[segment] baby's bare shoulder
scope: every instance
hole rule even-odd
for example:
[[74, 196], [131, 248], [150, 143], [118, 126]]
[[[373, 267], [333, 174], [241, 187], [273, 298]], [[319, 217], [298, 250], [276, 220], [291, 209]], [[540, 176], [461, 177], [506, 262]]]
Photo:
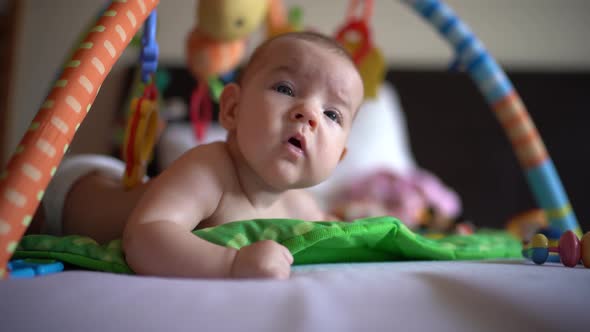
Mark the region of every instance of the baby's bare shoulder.
[[232, 170], [231, 159], [223, 143], [213, 143], [196, 147], [188, 151], [170, 165], [165, 171], [152, 181], [150, 186], [143, 199], [143, 219], [158, 220], [169, 220], [185, 226], [189, 229], [193, 229], [201, 221], [211, 216], [218, 208], [223, 194], [232, 183], [226, 179]]
[[191, 149], [184, 154], [188, 156], [194, 161], [196, 160], [200, 163], [204, 162], [207, 163], [215, 163], [213, 164], [232, 162], [225, 142], [215, 142], [211, 143], [199, 145]]
[[233, 163], [229, 153], [225, 142], [216, 142], [212, 143], [200, 145], [189, 150], [178, 160], [178, 162], [191, 165], [193, 167], [207, 169], [215, 173], [220, 173], [224, 175], [224, 173], [233, 170]]
[[[214, 142], [216, 143], [205, 144], [195, 147], [186, 152], [177, 160], [173, 162], [169, 168], [164, 171], [161, 182], [165, 184], [169, 183], [173, 183], [177, 186], [182, 186], [193, 187], [195, 191], [201, 188], [213, 187], [208, 189], [218, 191], [222, 191], [233, 171], [233, 164], [224, 142]], [[200, 184], [196, 188], [195, 184]]]

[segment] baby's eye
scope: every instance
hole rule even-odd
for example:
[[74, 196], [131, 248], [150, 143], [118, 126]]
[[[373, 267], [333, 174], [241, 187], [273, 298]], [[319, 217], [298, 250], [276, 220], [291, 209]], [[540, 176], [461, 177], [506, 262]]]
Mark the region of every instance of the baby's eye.
[[339, 112], [331, 110], [326, 110], [328, 111], [324, 111], [324, 114], [331, 120], [338, 123], [339, 124], [341, 124], [341, 116]]
[[277, 92], [291, 96], [294, 96], [294, 93], [292, 88], [285, 84], [277, 84], [274, 88]]

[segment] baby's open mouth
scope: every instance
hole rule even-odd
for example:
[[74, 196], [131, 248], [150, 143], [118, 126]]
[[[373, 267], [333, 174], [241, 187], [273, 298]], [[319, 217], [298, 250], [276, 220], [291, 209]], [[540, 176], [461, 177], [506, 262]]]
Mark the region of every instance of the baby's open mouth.
[[299, 149], [303, 150], [302, 145], [300, 140], [294, 137], [293, 137], [289, 139], [288, 142]]

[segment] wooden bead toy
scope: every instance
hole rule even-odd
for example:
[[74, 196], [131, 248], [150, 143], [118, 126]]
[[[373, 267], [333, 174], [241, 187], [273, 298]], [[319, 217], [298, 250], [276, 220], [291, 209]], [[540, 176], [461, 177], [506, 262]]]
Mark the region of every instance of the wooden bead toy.
[[566, 231], [561, 237], [559, 243], [558, 250], [561, 260], [562, 264], [569, 267], [573, 267], [577, 265], [580, 260], [581, 255], [580, 250], [580, 244], [579, 240], [575, 234], [571, 231]]
[[581, 251], [581, 257], [583, 264], [586, 268], [590, 268], [590, 232], [586, 232], [583, 236], [580, 242], [581, 244], [580, 253]]
[[[541, 233], [534, 235], [530, 242], [523, 247], [523, 256], [531, 260], [536, 264], [543, 264], [548, 261], [552, 262], [557, 260], [552, 258], [559, 258], [560, 262], [565, 266], [570, 267], [575, 267], [581, 261], [586, 268], [590, 268], [590, 232], [587, 232], [580, 241], [573, 231], [566, 231], [561, 236], [558, 242], [549, 238]], [[557, 255], [550, 255], [554, 253]]]
[[548, 245], [548, 240], [546, 236], [540, 233], [533, 236], [531, 240], [530, 244], [523, 249], [523, 256], [531, 260], [536, 264], [542, 264], [546, 262], [549, 254]]

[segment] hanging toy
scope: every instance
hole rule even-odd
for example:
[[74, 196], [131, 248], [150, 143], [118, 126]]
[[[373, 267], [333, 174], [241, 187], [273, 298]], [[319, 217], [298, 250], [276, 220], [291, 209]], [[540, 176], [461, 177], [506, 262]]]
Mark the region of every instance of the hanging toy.
[[157, 15], [155, 9], [147, 19], [144, 28], [140, 58], [141, 66], [141, 79], [144, 84], [142, 88], [141, 97], [131, 99], [130, 110], [123, 145], [122, 157], [126, 164], [123, 180], [123, 185], [127, 190], [141, 183], [146, 173], [147, 165], [151, 159], [159, 128], [159, 114], [158, 89], [154, 81], [154, 74], [157, 68], [158, 62], [159, 48], [155, 38]]
[[235, 68], [244, 56], [246, 45], [245, 37], [254, 31], [262, 20], [267, 10], [268, 2], [257, 0], [236, 1], [226, 0], [219, 1], [207, 0], [200, 0], [197, 5], [197, 24], [188, 36], [186, 43], [186, 53], [188, 69], [198, 82], [191, 95], [189, 105], [189, 114], [195, 136], [199, 142], [203, 140], [212, 118], [212, 104], [206, 84], [215, 77], [229, 72]]
[[360, 73], [363, 80], [365, 94], [365, 98], [376, 98], [378, 88], [384, 80], [386, 68], [384, 58], [380, 50], [374, 46], [370, 29], [368, 23], [370, 20], [373, 10], [373, 0], [363, 0], [364, 6], [361, 16], [357, 16], [353, 13], [361, 8], [361, 0], [351, 0], [346, 19], [346, 23], [337, 31], [336, 38], [350, 53]]
[[128, 190], [141, 182], [146, 173], [147, 164], [151, 158], [157, 135], [158, 130], [159, 110], [157, 98], [157, 90], [154, 84], [152, 83], [146, 87], [143, 95], [139, 98], [133, 98], [131, 105], [131, 110], [125, 135], [123, 149], [123, 158], [126, 164], [123, 180], [124, 187]]
[[195, 136], [199, 142], [206, 137], [206, 132], [212, 118], [212, 102], [209, 89], [217, 100], [223, 85], [218, 77], [229, 73], [237, 67], [244, 56], [246, 48], [246, 38], [267, 18], [267, 34], [272, 35], [289, 30], [285, 27], [287, 20], [280, 0], [199, 0], [197, 8], [197, 24], [188, 35], [185, 46], [188, 69], [198, 82], [190, 96], [189, 113]]
[[302, 11], [299, 7], [293, 6], [288, 12], [281, 1], [271, 0], [269, 4], [267, 19], [265, 24], [266, 30], [266, 38], [272, 38], [282, 34], [302, 30]]

